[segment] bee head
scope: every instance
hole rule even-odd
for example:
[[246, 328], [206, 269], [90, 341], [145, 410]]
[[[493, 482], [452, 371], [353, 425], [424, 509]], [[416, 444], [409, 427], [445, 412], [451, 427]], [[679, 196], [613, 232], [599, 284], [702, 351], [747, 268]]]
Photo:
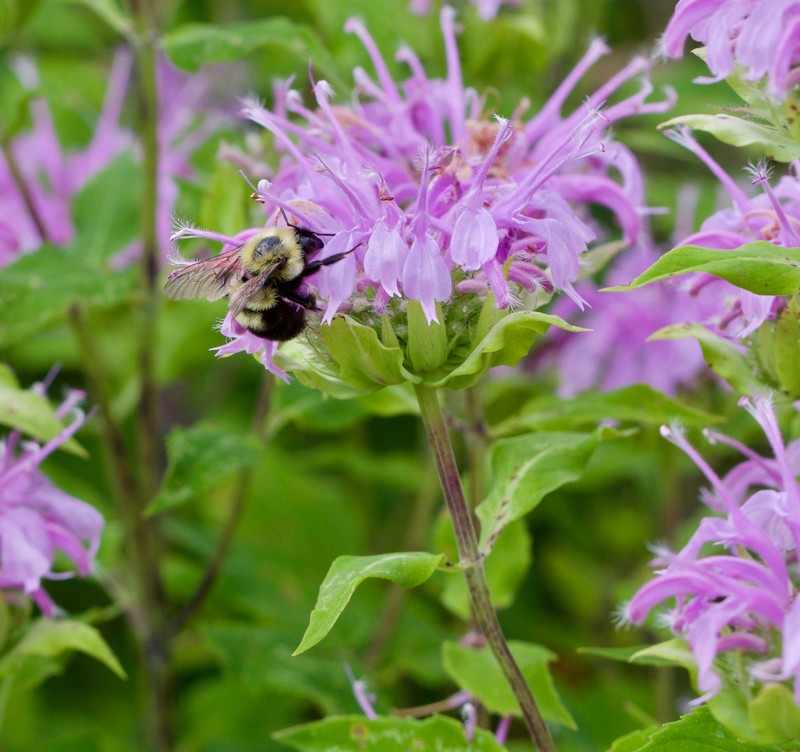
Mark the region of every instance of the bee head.
[[273, 257], [278, 250], [283, 244], [280, 238], [275, 236], [269, 236], [262, 239], [256, 246], [253, 252], [254, 259], [259, 260], [264, 260]]
[[320, 250], [324, 245], [322, 240], [317, 234], [305, 229], [294, 227], [297, 241], [305, 254], [308, 255]]

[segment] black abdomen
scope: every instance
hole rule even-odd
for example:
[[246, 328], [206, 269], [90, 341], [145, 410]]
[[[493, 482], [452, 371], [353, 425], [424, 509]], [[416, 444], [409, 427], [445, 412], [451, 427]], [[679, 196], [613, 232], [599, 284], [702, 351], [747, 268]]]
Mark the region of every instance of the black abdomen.
[[236, 318], [238, 322], [248, 330], [262, 338], [277, 341], [286, 341], [296, 337], [306, 329], [306, 313], [302, 308], [285, 301], [281, 301], [267, 310], [259, 310], [252, 308], [245, 308]]

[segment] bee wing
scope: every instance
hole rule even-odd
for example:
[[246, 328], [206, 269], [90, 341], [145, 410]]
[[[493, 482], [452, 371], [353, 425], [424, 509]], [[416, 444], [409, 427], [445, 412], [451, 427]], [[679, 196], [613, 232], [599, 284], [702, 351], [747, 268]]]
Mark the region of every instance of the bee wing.
[[242, 268], [239, 256], [240, 248], [236, 248], [209, 259], [192, 263], [170, 273], [164, 288], [167, 296], [174, 300], [205, 298], [211, 301], [220, 299], [229, 293], [233, 281], [242, 275]]
[[280, 263], [275, 263], [267, 266], [258, 273], [235, 289], [230, 295], [229, 304], [229, 310], [234, 317], [241, 313], [247, 306], [247, 305], [266, 285], [271, 275], [283, 265]]

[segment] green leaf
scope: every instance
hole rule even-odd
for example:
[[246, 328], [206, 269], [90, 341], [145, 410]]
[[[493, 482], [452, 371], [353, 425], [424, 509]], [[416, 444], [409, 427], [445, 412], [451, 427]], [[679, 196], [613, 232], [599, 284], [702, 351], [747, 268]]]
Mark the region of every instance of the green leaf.
[[[301, 660], [291, 657], [292, 646], [289, 638], [266, 626], [247, 623], [216, 623], [199, 627], [211, 650], [217, 657], [228, 675], [240, 685], [251, 691], [271, 691], [308, 700], [324, 714], [334, 713], [339, 706], [340, 696], [336, 693], [348, 690], [347, 679], [341, 669], [341, 663], [337, 660], [318, 655], [308, 655]], [[339, 687], [336, 680], [340, 677]]]
[[443, 318], [441, 307], [437, 304], [436, 308], [439, 321], [428, 323], [421, 304], [415, 300], [409, 300], [407, 310], [408, 332], [408, 341], [406, 351], [406, 355], [415, 373], [420, 375], [437, 371], [447, 358], [448, 348], [446, 329], [442, 322]]
[[348, 316], [337, 316], [330, 324], [321, 326], [319, 332], [320, 337], [334, 359], [337, 378], [364, 392], [374, 391], [388, 385], [399, 384], [405, 381], [419, 382], [419, 378], [412, 375], [403, 366], [403, 353], [398, 347], [387, 347], [381, 343], [374, 329], [360, 324]]
[[419, 552], [383, 554], [370, 556], [340, 556], [333, 562], [321, 586], [316, 605], [311, 614], [309, 625], [294, 655], [305, 652], [323, 639], [331, 629], [345, 608], [357, 587], [367, 578], [377, 578], [389, 580], [407, 588], [415, 587], [425, 582], [444, 561], [445, 557], [441, 554], [432, 554]]
[[760, 382], [753, 369], [745, 356], [735, 344], [711, 332], [699, 323], [683, 323], [665, 327], [653, 333], [649, 338], [654, 340], [692, 338], [696, 340], [700, 346], [705, 360], [713, 371], [728, 382], [739, 393], [749, 395], [754, 387], [758, 390]]
[[759, 739], [765, 742], [776, 743], [800, 739], [800, 708], [795, 702], [791, 690], [784, 684], [770, 683], [764, 685], [753, 700], [749, 703], [748, 712], [750, 722]]
[[[506, 715], [521, 716], [521, 711], [507, 681], [488, 646], [475, 649], [452, 642], [445, 642], [443, 646], [443, 662], [446, 672], [463, 689], [477, 697], [490, 712]], [[509, 647], [522, 672], [545, 719], [575, 729], [575, 723], [561, 701], [555, 689], [547, 664], [555, 658], [554, 654], [541, 646], [518, 641], [509, 641]]]
[[781, 389], [794, 399], [800, 398], [800, 301], [795, 297], [783, 310], [775, 323], [774, 346], [774, 368]]
[[102, 307], [112, 306], [123, 301], [133, 293], [136, 279], [133, 269], [117, 272], [111, 272], [73, 257], [64, 250], [47, 246], [29, 254], [25, 254], [12, 264], [4, 268], [0, 280], [0, 347], [11, 345], [38, 333], [63, 320], [69, 308], [77, 304]]
[[425, 382], [427, 386], [438, 388], [463, 389], [473, 385], [492, 367], [501, 365], [514, 366], [529, 352], [536, 337], [545, 333], [551, 325], [573, 332], [588, 331], [582, 328], [573, 326], [556, 316], [535, 311], [522, 311], [504, 316], [492, 326], [486, 334], [472, 344], [471, 351], [461, 364], [445, 376], [433, 382]]
[[333, 717], [277, 732], [272, 736], [282, 743], [301, 752], [468, 752], [502, 752], [503, 748], [488, 731], [478, 728], [471, 743], [466, 740], [463, 728], [456, 720], [442, 716], [435, 716], [422, 720], [397, 717], [380, 717], [369, 719], [359, 715]]
[[642, 383], [603, 393], [586, 392], [567, 399], [552, 396], [538, 397], [524, 404], [513, 416], [492, 428], [492, 436], [503, 437], [526, 432], [546, 430], [575, 430], [609, 420], [638, 423], [648, 425], [661, 425], [676, 420], [687, 426], [704, 426], [722, 422], [723, 418], [683, 404]]
[[146, 510], [146, 514], [151, 515], [170, 509], [200, 498], [206, 493], [227, 479], [237, 476], [244, 470], [256, 464], [263, 454], [257, 440], [253, 436], [224, 430], [217, 426], [200, 424], [188, 428], [177, 427], [172, 430], [166, 440], [168, 460], [168, 466], [161, 488]]
[[776, 747], [745, 742], [731, 733], [713, 718], [707, 707], [700, 707], [675, 722], [667, 724], [652, 734], [649, 741], [644, 746], [640, 747], [638, 752], [778, 752]]
[[721, 278], [741, 288], [760, 295], [787, 295], [800, 291], [800, 248], [784, 248], [761, 240], [732, 249], [711, 249], [693, 245], [681, 246], [666, 253], [629, 284], [606, 288], [606, 292], [632, 290], [651, 283], [687, 273], [704, 272]]
[[127, 677], [124, 670], [98, 631], [93, 627], [82, 622], [64, 619], [51, 619], [41, 618], [36, 621], [12, 650], [5, 654], [0, 662], [0, 676], [12, 674], [20, 665], [24, 659], [30, 656], [42, 656], [48, 658], [53, 658], [67, 651], [79, 651], [96, 658], [121, 678]]
[[656, 666], [675, 665], [683, 667], [693, 675], [696, 674], [696, 661], [693, 654], [686, 641], [678, 638], [674, 638], [636, 651], [629, 659], [631, 663]]
[[716, 115], [702, 114], [685, 115], [670, 120], [658, 126], [662, 128], [678, 125], [685, 125], [695, 130], [703, 131], [711, 134], [724, 143], [740, 147], [756, 145], [763, 149], [765, 154], [771, 158], [781, 162], [789, 162], [800, 158], [800, 145], [788, 133], [769, 124], [742, 118], [726, 113], [721, 113]]
[[[4, 364], [0, 364], [0, 424], [21, 432], [32, 438], [46, 442], [56, 437], [64, 428], [63, 422], [56, 417], [55, 410], [46, 397], [29, 389], [20, 388], [10, 368]], [[64, 450], [83, 456], [87, 456], [86, 452], [73, 437], [59, 446]]]
[[[508, 608], [513, 602], [518, 589], [528, 573], [531, 561], [531, 539], [526, 524], [521, 520], [517, 520], [503, 529], [485, 563], [486, 574], [492, 601], [495, 607], [501, 609]], [[471, 601], [464, 576], [452, 576], [445, 579], [442, 595], [442, 602], [449, 610], [465, 620], [469, 620], [471, 612]], [[449, 516], [445, 516], [442, 521], [451, 542], [446, 547], [442, 546], [441, 550], [455, 549], [455, 541]]]
[[638, 729], [623, 736], [614, 741], [607, 752], [638, 752], [642, 747], [659, 727], [653, 726], [645, 729]]
[[600, 440], [614, 433], [607, 429], [600, 429], [590, 434], [559, 432], [528, 434], [495, 442], [491, 454], [493, 485], [487, 497], [475, 510], [481, 522], [480, 548], [485, 555], [490, 551], [497, 537], [506, 525], [532, 511], [548, 493], [582, 476]]
[[[140, 229], [140, 200], [142, 175], [141, 168], [129, 151], [117, 156], [107, 167], [88, 180], [74, 200], [73, 213], [76, 230], [76, 238], [68, 252], [75, 258], [92, 265], [106, 263], [112, 256], [132, 243], [138, 236]], [[109, 270], [108, 274], [118, 274]]]
[[304, 66], [312, 59], [315, 67], [336, 84], [341, 82], [335, 61], [327, 50], [326, 45], [310, 27], [281, 17], [273, 17], [229, 25], [193, 23], [181, 26], [163, 37], [163, 46], [172, 62], [179, 67], [196, 72], [203, 64], [231, 62], [239, 60], [260, 49], [275, 48], [283, 55], [289, 54]]
[[69, 2], [89, 8], [111, 27], [124, 37], [130, 37], [133, 29], [132, 22], [115, 0], [62, 0], [65, 2]]

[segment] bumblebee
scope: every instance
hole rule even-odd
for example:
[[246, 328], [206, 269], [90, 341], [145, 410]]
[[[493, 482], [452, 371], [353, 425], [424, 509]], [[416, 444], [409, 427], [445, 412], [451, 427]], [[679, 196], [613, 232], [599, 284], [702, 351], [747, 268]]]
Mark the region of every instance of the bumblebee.
[[354, 249], [311, 262], [307, 262], [307, 257], [323, 248], [324, 244], [318, 233], [286, 223], [287, 227], [269, 227], [256, 234], [240, 246], [210, 259], [195, 262], [171, 272], [165, 285], [165, 295], [174, 300], [205, 298], [211, 301], [228, 296], [230, 311], [239, 324], [257, 336], [274, 341], [286, 341], [297, 337], [307, 327], [307, 312], [316, 312], [316, 298], [311, 292], [302, 289], [304, 279], [321, 268], [341, 260]]

